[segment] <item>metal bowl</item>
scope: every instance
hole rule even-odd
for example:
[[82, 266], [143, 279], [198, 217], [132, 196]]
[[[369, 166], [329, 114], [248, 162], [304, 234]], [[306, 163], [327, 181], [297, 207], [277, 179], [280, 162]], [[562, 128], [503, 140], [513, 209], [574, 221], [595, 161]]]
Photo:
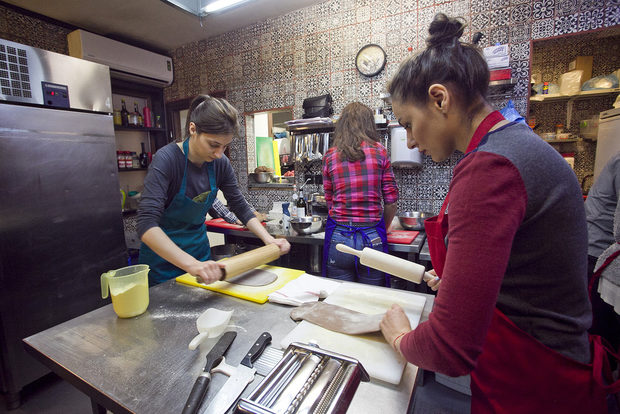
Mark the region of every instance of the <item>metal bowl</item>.
[[428, 218], [434, 216], [434, 214], [429, 212], [412, 211], [410, 212], [403, 212], [398, 214], [397, 216], [401, 226], [406, 230], [424, 230], [424, 221]]
[[257, 173], [251, 173], [254, 179], [257, 183], [267, 183], [272, 181], [273, 177], [273, 173], [271, 172], [259, 172]]
[[299, 234], [310, 234], [318, 232], [323, 228], [323, 221], [321, 217], [312, 215], [314, 216], [296, 217], [291, 219], [290, 222], [291, 227]]

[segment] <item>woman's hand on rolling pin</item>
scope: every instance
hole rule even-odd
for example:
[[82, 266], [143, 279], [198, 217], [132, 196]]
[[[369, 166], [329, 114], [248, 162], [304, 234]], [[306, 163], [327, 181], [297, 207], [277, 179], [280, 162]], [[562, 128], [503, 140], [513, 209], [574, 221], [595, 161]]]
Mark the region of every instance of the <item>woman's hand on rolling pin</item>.
[[275, 238], [271, 243], [278, 245], [281, 254], [285, 254], [289, 252], [290, 250], [290, 243], [284, 238]]
[[411, 331], [411, 326], [408, 318], [401, 307], [397, 304], [393, 304], [390, 309], [388, 309], [380, 323], [380, 328], [387, 342], [400, 354], [400, 342], [405, 334]]
[[436, 277], [426, 282], [429, 287], [432, 289], [430, 290], [436, 291], [438, 290], [441, 282], [441, 279], [437, 277], [436, 273], [433, 269], [428, 272], [429, 273], [434, 276]]
[[210, 284], [217, 281], [221, 280], [223, 273], [224, 263], [221, 263], [210, 260], [203, 262], [197, 261], [187, 269], [188, 273], [197, 278], [198, 282], [201, 282], [205, 284]]

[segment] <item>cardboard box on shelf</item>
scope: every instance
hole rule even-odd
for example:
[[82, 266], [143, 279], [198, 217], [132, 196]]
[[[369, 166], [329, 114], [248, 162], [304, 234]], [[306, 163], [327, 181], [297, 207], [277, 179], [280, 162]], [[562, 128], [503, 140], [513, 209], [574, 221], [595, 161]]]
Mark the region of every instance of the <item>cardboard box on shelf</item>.
[[510, 58], [507, 56], [499, 56], [495, 57], [487, 57], [485, 58], [489, 67], [489, 69], [493, 69], [506, 68], [510, 67]]
[[577, 56], [576, 59], [569, 63], [568, 71], [578, 70], [582, 70], [583, 74], [580, 86], [587, 80], [591, 79], [592, 73], [593, 56]]
[[485, 58], [496, 57], [508, 56], [509, 54], [509, 48], [507, 44], [503, 44], [505, 45], [499, 45], [491, 46], [483, 48], [483, 54]]

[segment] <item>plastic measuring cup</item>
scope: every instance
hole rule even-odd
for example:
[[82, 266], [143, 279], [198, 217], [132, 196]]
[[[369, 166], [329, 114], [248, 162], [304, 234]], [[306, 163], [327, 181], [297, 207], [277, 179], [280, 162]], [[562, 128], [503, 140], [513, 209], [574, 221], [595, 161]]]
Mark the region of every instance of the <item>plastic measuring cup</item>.
[[201, 342], [208, 338], [216, 337], [222, 334], [228, 325], [233, 312], [234, 311], [225, 311], [214, 308], [209, 308], [200, 315], [197, 319], [196, 324], [199, 334], [194, 337], [189, 344], [188, 348], [191, 350], [195, 350]]
[[149, 303], [148, 278], [149, 266], [141, 264], [125, 267], [107, 272], [101, 275], [101, 280], [102, 298], [107, 298], [109, 290], [114, 310], [119, 318], [130, 318], [141, 314], [146, 311]]

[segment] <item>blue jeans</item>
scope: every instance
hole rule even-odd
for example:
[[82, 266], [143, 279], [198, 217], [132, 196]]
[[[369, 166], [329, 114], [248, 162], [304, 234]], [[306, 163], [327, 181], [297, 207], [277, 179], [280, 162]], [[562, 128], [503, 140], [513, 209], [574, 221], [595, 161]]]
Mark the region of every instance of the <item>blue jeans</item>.
[[356, 282], [379, 286], [385, 286], [385, 277], [383, 272], [360, 264], [357, 256], [341, 252], [336, 249], [336, 245], [340, 243], [361, 251], [364, 247], [371, 247], [376, 250], [383, 251], [383, 245], [376, 229], [372, 228], [364, 230], [368, 237], [372, 242], [372, 246], [365, 246], [362, 235], [358, 233], [354, 243], [354, 235], [349, 233], [349, 229], [338, 226], [334, 231], [330, 244], [326, 272], [327, 277], [344, 281]]

